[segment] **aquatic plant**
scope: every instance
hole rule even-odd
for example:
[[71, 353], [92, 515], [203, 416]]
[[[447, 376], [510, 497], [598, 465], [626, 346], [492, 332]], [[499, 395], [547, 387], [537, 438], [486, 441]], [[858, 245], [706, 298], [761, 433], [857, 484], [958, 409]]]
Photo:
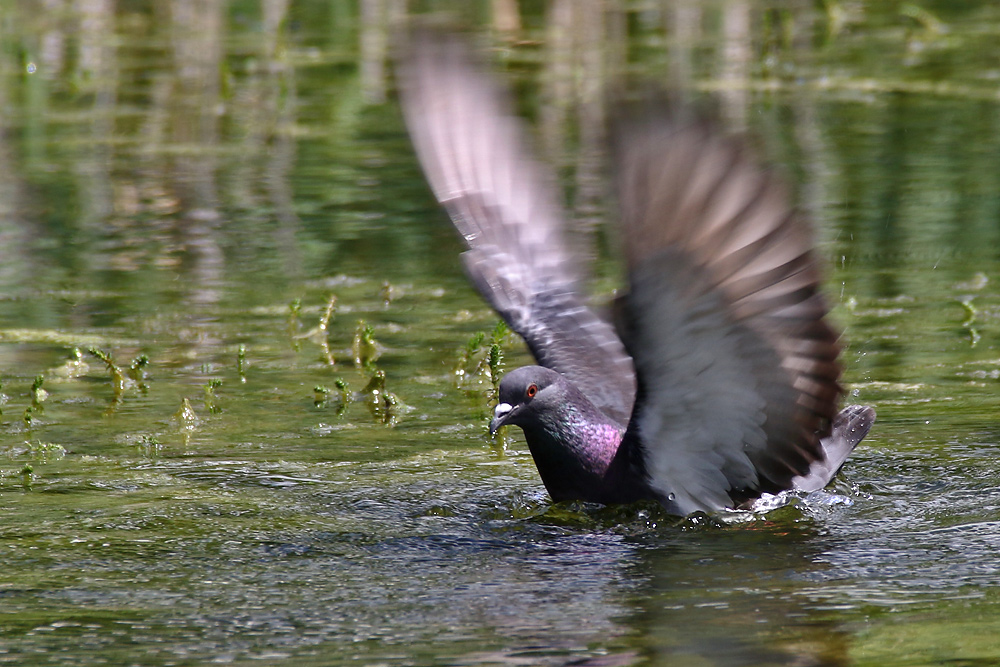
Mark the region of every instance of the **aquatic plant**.
[[86, 375], [89, 371], [89, 364], [84, 360], [83, 355], [79, 347], [73, 347], [70, 352], [69, 358], [60, 366], [53, 368], [48, 372], [57, 377], [69, 379], [80, 377]]
[[133, 381], [140, 391], [144, 394], [148, 392], [148, 385], [146, 381], [148, 378], [145, 368], [149, 365], [150, 360], [147, 354], [141, 354], [132, 361], [127, 372], [128, 377]]
[[346, 404], [351, 400], [351, 394], [348, 387], [347, 382], [340, 378], [336, 378], [334, 383], [340, 393], [340, 397], [342, 402]]
[[966, 315], [965, 319], [960, 325], [967, 330], [971, 347], [975, 347], [981, 338], [976, 322], [978, 314], [978, 310], [973, 302], [974, 296], [965, 296], [959, 300], [959, 304], [963, 309]]
[[142, 455], [148, 458], [152, 458], [158, 455], [161, 448], [161, 444], [158, 438], [152, 435], [141, 435], [136, 441], [136, 446]]
[[301, 315], [301, 300], [297, 298], [289, 302], [289, 312], [287, 320], [287, 329], [289, 338], [291, 341], [293, 349], [297, 351], [299, 348], [299, 332], [301, 328], [300, 313]]
[[318, 340], [324, 359], [328, 365], [334, 366], [336, 362], [329, 345], [328, 336], [328, 328], [334, 312], [337, 301], [337, 297], [332, 294], [328, 298], [326, 306], [317, 327], [320, 334]]
[[222, 386], [223, 382], [221, 379], [214, 378], [203, 386], [204, 396], [204, 404], [207, 411], [211, 414], [219, 414], [222, 410], [217, 403], [216, 389]]
[[357, 368], [365, 368], [370, 366], [382, 355], [382, 347], [374, 338], [374, 331], [373, 327], [363, 320], [358, 322], [352, 341], [351, 351], [354, 363]]
[[318, 385], [313, 388], [314, 396], [314, 405], [317, 407], [323, 407], [327, 404], [330, 392], [328, 388]]
[[383, 370], [378, 370], [372, 376], [369, 382], [360, 393], [358, 399], [366, 403], [374, 417], [388, 425], [395, 425], [401, 408], [405, 407], [395, 394], [386, 390], [386, 376]]
[[382, 285], [380, 291], [380, 296], [384, 306], [388, 307], [392, 301], [397, 297], [397, 290], [392, 286], [388, 280], [382, 282]]
[[91, 347], [87, 349], [91, 355], [102, 361], [105, 365], [111, 377], [113, 390], [113, 403], [119, 403], [122, 399], [126, 384], [126, 378], [120, 367], [114, 362], [110, 354], [96, 347]]
[[37, 460], [42, 461], [61, 459], [65, 457], [65, 448], [61, 445], [56, 443], [37, 441], [28, 441], [25, 443], [27, 450], [25, 452]]
[[486, 332], [480, 331], [473, 334], [466, 343], [461, 352], [455, 368], [454, 373], [459, 383], [468, 376], [476, 373], [479, 368], [479, 361], [476, 354], [482, 350], [486, 336]]
[[237, 372], [241, 383], [244, 384], [247, 382], [246, 373], [248, 366], [246, 355], [246, 347], [243, 343], [238, 346], [237, 357]]
[[29, 463], [25, 463], [20, 472], [21, 482], [24, 490], [30, 490], [34, 476], [34, 467]]
[[472, 335], [460, 353], [454, 372], [460, 386], [465, 382], [481, 382], [485, 379], [490, 379], [494, 394], [503, 370], [503, 347], [509, 338], [510, 330], [504, 322], [500, 319], [489, 334], [484, 331], [477, 332]]
[[[337, 299], [336, 295], [331, 294], [328, 298], [325, 308], [316, 326], [302, 334], [292, 335], [296, 342], [293, 346], [295, 350], [299, 350], [298, 341], [305, 339], [312, 340], [321, 348], [321, 360], [330, 366], [336, 366], [336, 361], [328, 342], [328, 333], [329, 325], [335, 310]], [[292, 305], [292, 313], [295, 319], [297, 328], [298, 316], [300, 309], [300, 300], [295, 300]], [[290, 333], [292, 328], [290, 324]]]
[[31, 387], [31, 405], [32, 409], [38, 412], [43, 412], [44, 410], [43, 402], [47, 399], [48, 393], [42, 386], [44, 379], [43, 375], [39, 374], [35, 378]]

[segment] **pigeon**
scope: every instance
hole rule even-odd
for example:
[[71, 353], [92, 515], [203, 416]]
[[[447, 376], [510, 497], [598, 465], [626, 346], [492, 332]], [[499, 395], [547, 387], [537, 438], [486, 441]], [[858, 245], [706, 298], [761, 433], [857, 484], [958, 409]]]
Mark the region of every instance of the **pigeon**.
[[520, 427], [546, 490], [553, 500], [623, 504], [652, 499], [677, 516], [745, 507], [765, 493], [818, 491], [827, 485], [874, 423], [875, 410], [862, 405], [836, 409], [842, 396], [839, 336], [830, 324], [809, 225], [793, 205], [783, 180], [756, 160], [744, 139], [727, 135], [712, 123], [663, 103], [617, 120], [610, 150], [627, 287], [614, 298], [613, 318], [604, 318], [583, 293], [585, 259], [574, 244], [553, 173], [531, 155], [529, 132], [514, 110], [508, 93], [462, 37], [440, 31], [416, 30], [409, 34], [395, 65], [404, 120], [427, 181], [468, 247], [461, 257], [471, 283], [514, 332], [521, 336], [538, 365], [515, 368], [502, 377], [490, 432], [508, 424]]

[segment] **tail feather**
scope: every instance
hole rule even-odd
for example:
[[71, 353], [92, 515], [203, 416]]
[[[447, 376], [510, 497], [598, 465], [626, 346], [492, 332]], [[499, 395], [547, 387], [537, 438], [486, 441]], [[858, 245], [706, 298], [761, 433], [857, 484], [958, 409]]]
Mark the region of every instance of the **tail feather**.
[[825, 455], [823, 459], [812, 463], [808, 474], [792, 478], [793, 488], [806, 492], [812, 492], [824, 488], [836, 475], [848, 457], [869, 431], [874, 423], [876, 416], [875, 410], [870, 407], [854, 405], [844, 408], [834, 420], [830, 435], [820, 441]]

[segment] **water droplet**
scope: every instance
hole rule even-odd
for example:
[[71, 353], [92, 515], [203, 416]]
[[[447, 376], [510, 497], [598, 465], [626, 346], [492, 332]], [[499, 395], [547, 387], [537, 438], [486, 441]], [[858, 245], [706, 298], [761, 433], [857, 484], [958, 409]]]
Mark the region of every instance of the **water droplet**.
[[34, 74], [37, 70], [36, 64], [32, 62], [28, 62], [26, 66], [26, 70], [28, 74]]
[[670, 501], [674, 501], [676, 497], [675, 493], [672, 493], [672, 492], [668, 494], [667, 499]]

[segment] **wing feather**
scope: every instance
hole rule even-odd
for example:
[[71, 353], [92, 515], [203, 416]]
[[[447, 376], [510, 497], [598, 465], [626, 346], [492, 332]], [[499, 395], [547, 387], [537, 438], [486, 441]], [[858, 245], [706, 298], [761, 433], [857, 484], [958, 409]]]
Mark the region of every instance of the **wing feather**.
[[623, 300], [626, 346], [634, 360], [638, 381], [636, 406], [625, 437], [625, 445], [639, 450], [652, 486], [683, 512], [720, 509], [746, 497], [791, 487], [793, 479], [809, 473], [810, 465], [824, 457], [820, 437], [827, 432], [840, 396], [837, 333], [826, 323], [827, 307], [819, 289], [819, 273], [807, 224], [790, 206], [787, 190], [774, 174], [759, 167], [744, 144], [724, 136], [706, 123], [684, 123], [663, 115], [647, 115], [620, 128], [615, 167], [622, 215], [623, 243], [629, 272], [630, 292]]
[[467, 45], [453, 36], [432, 31], [416, 31], [398, 59], [397, 72], [405, 120], [427, 179], [469, 248], [463, 263], [473, 284], [514, 331], [523, 337], [538, 363], [562, 374], [609, 416], [623, 424], [629, 419], [635, 394], [633, 364], [614, 328], [589, 308], [579, 292], [581, 261], [567, 243], [564, 220], [552, 174], [530, 156], [526, 134], [503, 91], [476, 61]]

